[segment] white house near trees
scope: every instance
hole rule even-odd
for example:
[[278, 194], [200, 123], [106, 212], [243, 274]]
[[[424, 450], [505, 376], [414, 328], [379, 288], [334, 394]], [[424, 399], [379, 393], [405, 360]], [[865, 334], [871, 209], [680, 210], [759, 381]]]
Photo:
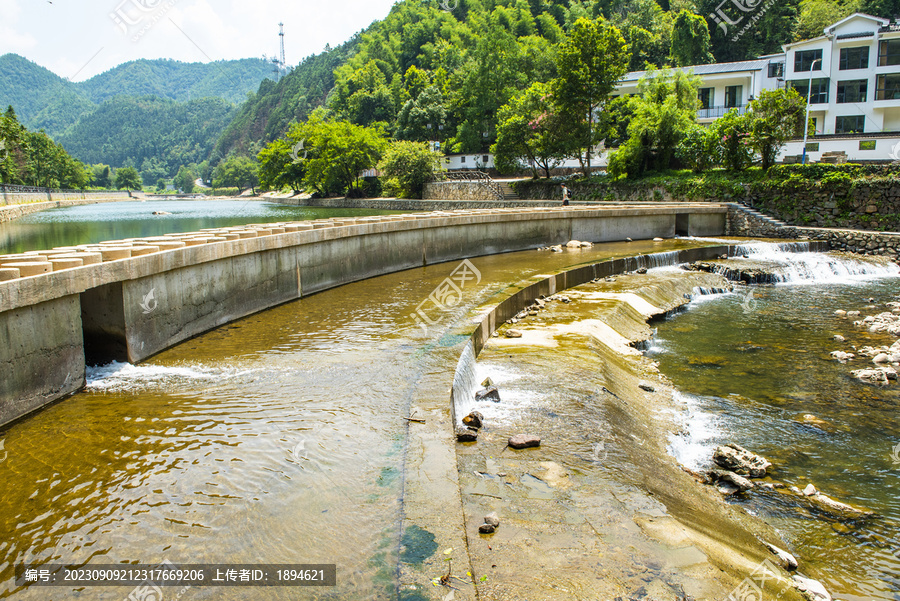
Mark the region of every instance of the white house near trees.
[[[701, 106], [696, 119], [701, 124], [711, 123], [733, 107], [742, 112], [761, 91], [793, 86], [804, 98], [810, 97], [810, 118], [814, 121], [815, 135], [809, 138], [808, 161], [818, 161], [826, 151], [844, 151], [851, 160], [889, 161], [900, 160], [900, 22], [861, 13], [856, 13], [825, 28], [822, 36], [785, 45], [782, 53], [762, 56], [755, 60], [690, 66], [679, 69], [692, 72], [703, 80], [699, 92]], [[636, 94], [639, 81], [646, 71], [628, 72], [617, 85], [616, 94]], [[778, 159], [802, 153], [802, 140], [788, 142]], [[466, 168], [458, 159], [452, 159], [449, 168]], [[606, 165], [607, 152], [597, 156], [599, 166]], [[576, 166], [578, 161], [569, 161], [565, 166]]]

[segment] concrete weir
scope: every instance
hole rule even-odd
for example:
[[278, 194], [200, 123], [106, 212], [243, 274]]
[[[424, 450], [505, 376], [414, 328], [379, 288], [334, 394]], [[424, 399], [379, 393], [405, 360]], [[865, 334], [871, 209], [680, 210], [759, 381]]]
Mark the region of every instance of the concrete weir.
[[86, 365], [114, 360], [139, 362], [171, 346], [216, 327], [267, 308], [340, 285], [396, 271], [463, 258], [529, 249], [572, 240], [603, 242], [681, 235], [723, 235], [726, 227], [727, 205], [677, 203], [669, 205], [635, 205], [525, 209], [484, 209], [253, 225], [0, 256], [0, 367], [5, 375], [0, 384], [0, 425], [9, 422], [83, 387]]

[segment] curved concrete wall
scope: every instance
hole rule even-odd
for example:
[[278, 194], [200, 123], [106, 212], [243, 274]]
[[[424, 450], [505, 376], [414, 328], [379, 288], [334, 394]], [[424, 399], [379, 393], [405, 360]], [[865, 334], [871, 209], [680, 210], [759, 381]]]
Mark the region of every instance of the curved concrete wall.
[[[531, 248], [575, 239], [597, 242], [672, 236], [676, 234], [721, 235], [725, 232], [727, 205], [655, 205], [656, 206], [584, 207], [533, 210], [533, 208], [443, 212], [278, 224], [268, 224], [114, 242], [31, 254], [37, 269], [61, 269], [0, 282], [0, 368], [7, 375], [0, 384], [0, 425], [83, 387], [85, 356], [96, 361], [116, 359], [138, 362], [173, 345], [236, 319], [309, 294], [354, 281], [428, 264]], [[58, 253], [67, 253], [85, 262], [104, 259], [102, 262], [73, 267], [71, 259], [59, 259]], [[0, 277], [5, 266], [24, 257], [0, 257]], [[8, 278], [16, 267], [5, 267]]]

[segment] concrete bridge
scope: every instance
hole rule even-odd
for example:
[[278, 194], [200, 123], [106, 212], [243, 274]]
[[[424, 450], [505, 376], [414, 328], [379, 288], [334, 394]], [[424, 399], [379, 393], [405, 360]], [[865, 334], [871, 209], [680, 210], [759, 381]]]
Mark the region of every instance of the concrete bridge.
[[674, 203], [670, 205], [635, 205], [514, 209], [484, 209], [253, 225], [0, 256], [0, 369], [5, 374], [0, 384], [0, 425], [9, 422], [83, 387], [86, 366], [115, 360], [137, 362], [189, 338], [258, 311], [340, 285], [396, 271], [469, 257], [537, 248], [570, 240], [604, 242], [681, 235], [723, 235], [726, 231], [728, 206], [724, 204]]

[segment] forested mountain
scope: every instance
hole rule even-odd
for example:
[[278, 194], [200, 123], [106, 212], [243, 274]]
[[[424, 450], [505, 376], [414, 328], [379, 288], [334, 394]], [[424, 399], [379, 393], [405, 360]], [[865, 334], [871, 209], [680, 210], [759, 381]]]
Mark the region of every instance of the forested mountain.
[[751, 18], [725, 32], [710, 15], [721, 5], [720, 0], [467, 0], [442, 4], [434, 0], [404, 0], [394, 5], [389, 14], [339, 50], [349, 58], [335, 70], [332, 89], [327, 71], [337, 50], [311, 57], [276, 85], [266, 81], [244, 106], [217, 145], [216, 159], [231, 152], [254, 154], [258, 147], [286, 133], [291, 120], [302, 121], [319, 100], [324, 85], [332, 115], [362, 125], [382, 124], [395, 137], [412, 140], [441, 139], [451, 151], [483, 151], [494, 141], [497, 111], [516, 93], [536, 83], [553, 79], [556, 46], [579, 17], [604, 17], [620, 29], [633, 55], [628, 69], [743, 60], [779, 51], [785, 42], [821, 35], [823, 27], [857, 11], [888, 17], [900, 16], [900, 0], [784, 0], [780, 2], [743, 2], [737, 15], [750, 14], [757, 20], [735, 40], [735, 35]]
[[58, 141], [74, 156], [87, 163], [102, 163], [118, 167], [128, 165], [133, 166], [142, 172], [162, 169], [160, 177], [172, 176], [180, 166], [204, 161], [210, 154], [216, 139], [231, 120], [236, 110], [234, 105], [218, 98], [206, 98], [183, 103], [151, 96], [143, 97], [119, 96], [100, 105], [95, 111], [84, 117], [68, 132], [58, 137]]
[[253, 90], [267, 77], [273, 77], [272, 66], [262, 59], [246, 59], [208, 63], [185, 63], [164, 59], [135, 61], [123, 64], [83, 82], [71, 82], [18, 55], [8, 54], [0, 56], [0, 106], [14, 105], [21, 123], [31, 129], [42, 129], [55, 138], [100, 104], [116, 96], [144, 96], [151, 95], [183, 102], [208, 97], [219, 98], [232, 103], [242, 103]]

